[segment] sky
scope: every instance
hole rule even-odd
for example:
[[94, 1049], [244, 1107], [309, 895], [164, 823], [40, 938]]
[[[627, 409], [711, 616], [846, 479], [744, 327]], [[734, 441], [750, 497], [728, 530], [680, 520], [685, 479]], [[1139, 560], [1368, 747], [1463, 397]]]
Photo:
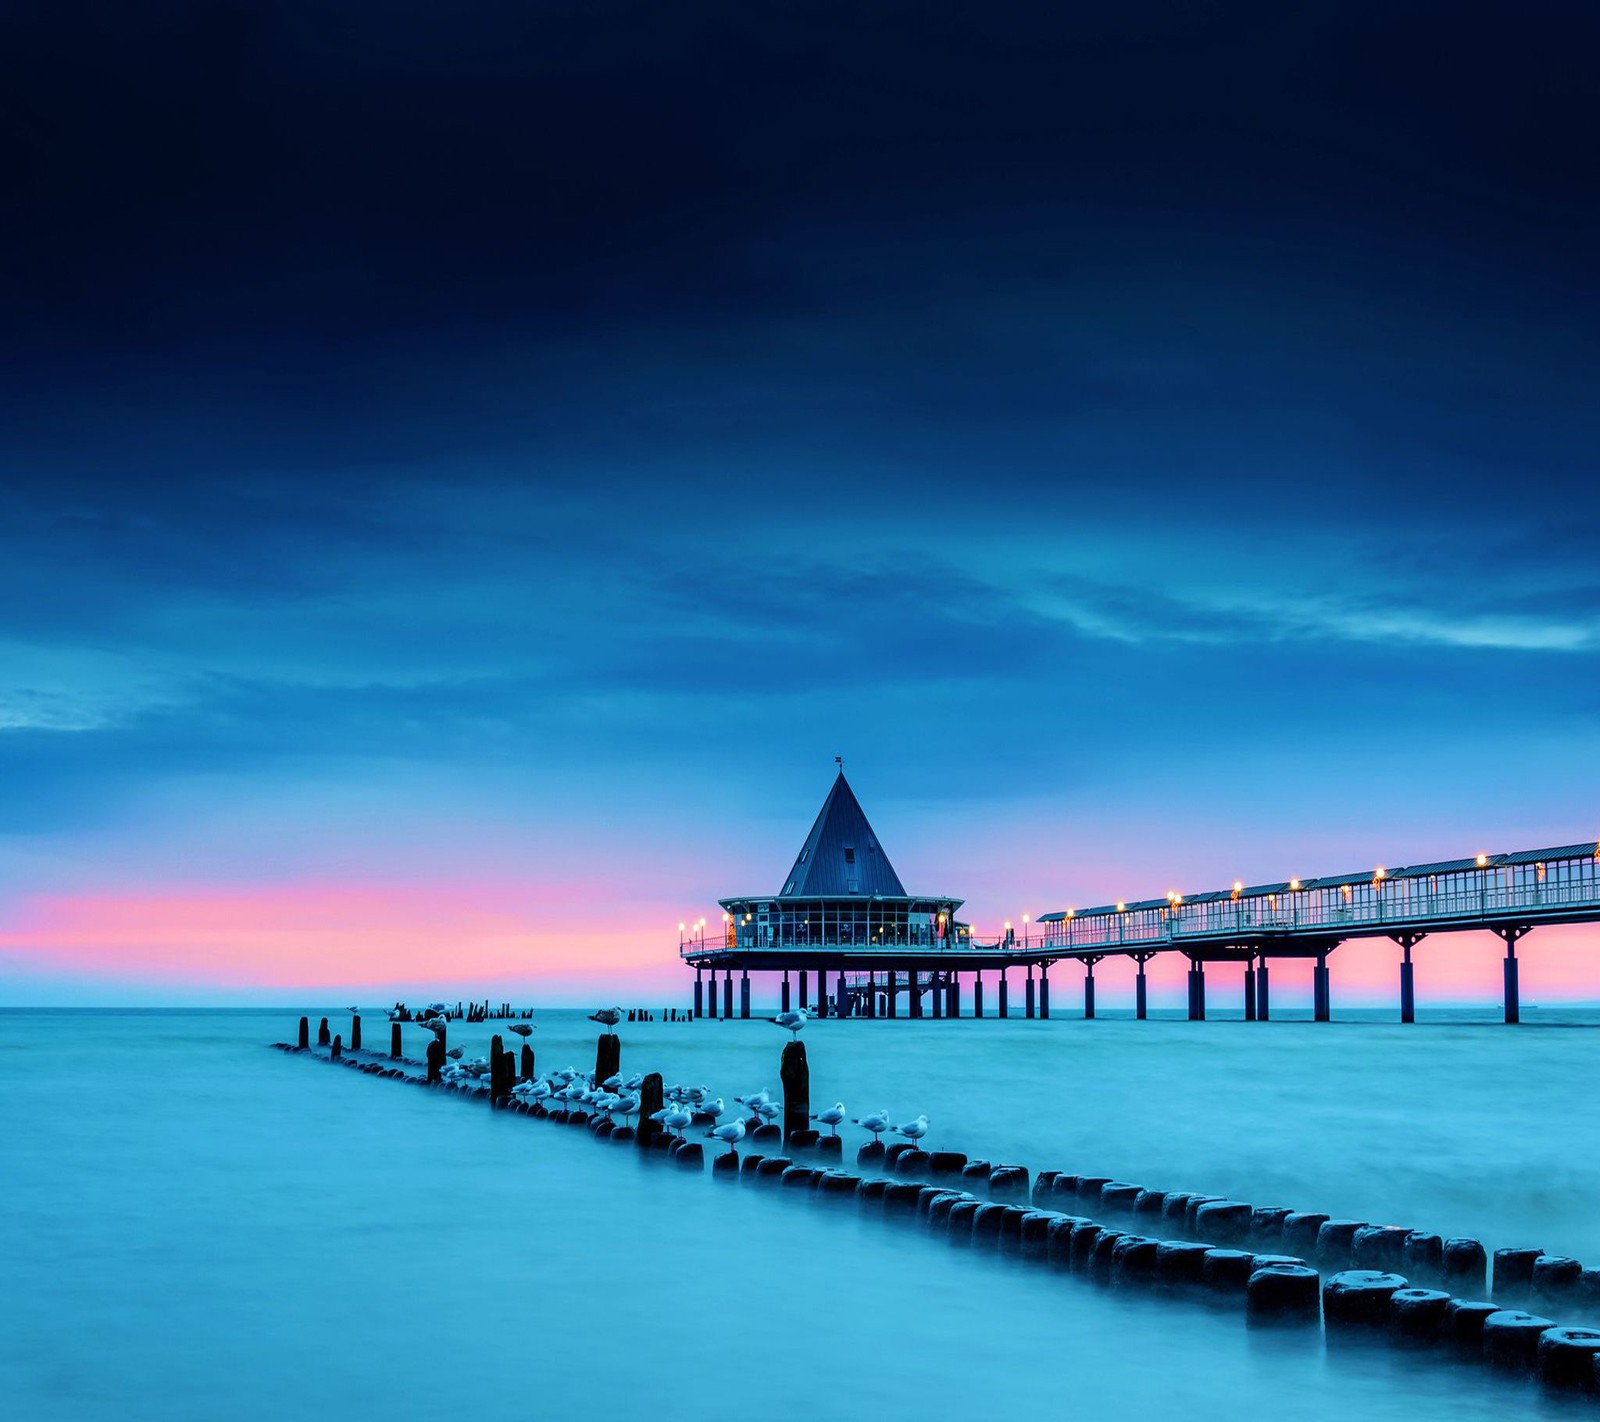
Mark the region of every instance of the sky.
[[[774, 892], [830, 783], [837, 754], [911, 890], [961, 895], [980, 929], [1031, 911], [1600, 837], [1599, 188], [1591, 77], [1600, 24], [1592, 5], [768, 3], [83, 3], [53, 0], [0, 10], [0, 1003], [239, 1002], [478, 995], [541, 1002], [688, 1001], [675, 930], [728, 894]], [[1524, 998], [1600, 998], [1600, 930], [1542, 931], [1524, 947]], [[1494, 999], [1500, 946], [1462, 936], [1419, 948], [1418, 998]], [[1390, 944], [1335, 955], [1335, 999], [1391, 1001], [1395, 952]]]

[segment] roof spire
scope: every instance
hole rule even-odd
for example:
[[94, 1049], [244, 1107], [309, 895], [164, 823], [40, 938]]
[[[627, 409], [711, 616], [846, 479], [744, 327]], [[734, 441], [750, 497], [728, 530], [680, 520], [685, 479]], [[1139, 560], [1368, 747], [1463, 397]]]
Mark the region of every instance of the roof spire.
[[905, 896], [904, 889], [843, 774], [841, 757], [835, 757], [839, 773], [778, 897], [866, 895]]

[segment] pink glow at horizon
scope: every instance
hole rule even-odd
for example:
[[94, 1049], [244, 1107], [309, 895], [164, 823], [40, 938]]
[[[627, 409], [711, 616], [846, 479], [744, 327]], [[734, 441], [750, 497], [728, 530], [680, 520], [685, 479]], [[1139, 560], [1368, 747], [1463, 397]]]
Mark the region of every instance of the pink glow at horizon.
[[[422, 994], [514, 996], [555, 1004], [586, 1001], [597, 992], [656, 1003], [686, 1001], [693, 976], [677, 961], [674, 906], [637, 900], [617, 906], [611, 886], [568, 879], [549, 885], [471, 881], [342, 884], [302, 881], [244, 887], [171, 887], [139, 893], [55, 894], [24, 900], [0, 936], [0, 974], [17, 982], [68, 981], [228, 994], [299, 991], [407, 998]], [[1524, 1002], [1579, 1001], [1600, 996], [1600, 927], [1539, 929], [1519, 947]], [[1488, 933], [1435, 935], [1414, 950], [1419, 1004], [1499, 1000], [1502, 944]], [[1331, 958], [1335, 1004], [1384, 1006], [1396, 1000], [1399, 951], [1388, 939], [1350, 941]], [[1274, 1003], [1301, 1006], [1310, 995], [1310, 963], [1276, 958], [1271, 967]], [[1131, 1003], [1133, 964], [1110, 957], [1096, 971], [1100, 1004], [1112, 1010]], [[1183, 999], [1184, 960], [1172, 954], [1150, 963], [1152, 1003], [1176, 1007]], [[1052, 970], [1053, 1012], [1067, 1017], [1080, 1010], [1082, 970], [1064, 962]], [[1239, 1004], [1241, 967], [1218, 963], [1207, 968], [1208, 1002], [1223, 1010]], [[758, 1002], [775, 996], [774, 973], [756, 976]], [[1018, 1009], [1023, 973], [1011, 975]]]

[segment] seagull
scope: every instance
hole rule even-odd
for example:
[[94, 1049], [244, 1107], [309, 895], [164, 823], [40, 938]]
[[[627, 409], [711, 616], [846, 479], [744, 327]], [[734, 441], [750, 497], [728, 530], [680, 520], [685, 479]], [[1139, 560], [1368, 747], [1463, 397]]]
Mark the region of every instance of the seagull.
[[609, 1028], [614, 1028], [623, 1018], [623, 1011], [619, 1006], [600, 1010], [589, 1016], [589, 1020], [599, 1023]]
[[627, 1078], [624, 1084], [624, 1090], [630, 1092], [635, 1092], [639, 1090], [642, 1085], [644, 1078], [644, 1073], [636, 1073]]
[[549, 1082], [540, 1080], [530, 1087], [529, 1094], [534, 1100], [540, 1101], [550, 1098], [553, 1093]]
[[638, 1111], [641, 1103], [639, 1095], [627, 1092], [623, 1092], [616, 1098], [611, 1110], [622, 1115], [625, 1123]]
[[797, 1040], [799, 1032], [803, 1029], [809, 1019], [809, 1015], [805, 1007], [793, 1010], [783, 1011], [768, 1020], [791, 1031], [792, 1040]]
[[461, 1060], [463, 1053], [463, 1048], [458, 1047], [449, 1048], [446, 1053], [447, 1057], [455, 1061]]
[[854, 1123], [861, 1126], [873, 1135], [875, 1142], [884, 1131], [891, 1129], [891, 1120], [887, 1109], [881, 1109], [862, 1118], [855, 1118]]
[[686, 1093], [689, 1100], [697, 1105], [703, 1102], [709, 1094], [709, 1088], [703, 1085], [697, 1087], [688, 1088]]
[[348, 1006], [345, 1010], [353, 1014], [359, 1013], [360, 1009], [356, 1006]]
[[525, 1023], [514, 1023], [509, 1028], [510, 1031], [519, 1035], [525, 1040], [529, 1037], [534, 1029], [533, 1025]]
[[444, 1037], [447, 1030], [446, 1023], [442, 1020], [428, 1020], [417, 1024], [432, 1032], [437, 1037]]
[[729, 1123], [717, 1126], [706, 1133], [708, 1138], [715, 1138], [729, 1145], [731, 1153], [736, 1153], [737, 1144], [745, 1137], [745, 1127], [742, 1121], [737, 1119]]
[[769, 1089], [763, 1088], [760, 1092], [744, 1096], [735, 1096], [735, 1101], [753, 1112], [757, 1112], [761, 1104], [771, 1101]]
[[670, 1130], [680, 1133], [692, 1123], [692, 1113], [686, 1106], [678, 1105], [663, 1112], [661, 1123]]
[[928, 1128], [928, 1117], [924, 1114], [919, 1114], [914, 1121], [891, 1127], [894, 1133], [901, 1135], [914, 1142], [919, 1140], [926, 1135]]
[[607, 1091], [615, 1091], [622, 1086], [622, 1078], [619, 1072], [605, 1079], [602, 1085]]
[[768, 1101], [760, 1104], [756, 1109], [756, 1113], [763, 1121], [770, 1122], [782, 1114], [782, 1108], [776, 1103]]
[[812, 1115], [811, 1119], [828, 1126], [831, 1134], [837, 1135], [837, 1128], [846, 1118], [846, 1110], [843, 1102], [836, 1102], [833, 1107]]

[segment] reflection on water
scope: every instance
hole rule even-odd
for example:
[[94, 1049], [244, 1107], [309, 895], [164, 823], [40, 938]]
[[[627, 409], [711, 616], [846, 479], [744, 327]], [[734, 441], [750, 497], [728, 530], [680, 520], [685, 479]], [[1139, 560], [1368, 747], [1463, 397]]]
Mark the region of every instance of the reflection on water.
[[[1348, 1354], [1246, 1331], [1235, 1315], [1100, 1290], [1011, 1261], [947, 1249], [916, 1231], [818, 1207], [814, 1198], [713, 1183], [568, 1131], [263, 1050], [260, 1043], [293, 1035], [293, 1014], [0, 1014], [0, 1078], [9, 1130], [4, 1160], [7, 1327], [0, 1331], [0, 1383], [11, 1415], [30, 1419], [279, 1417], [294, 1409], [533, 1409], [541, 1418], [586, 1418], [602, 1408], [711, 1419], [776, 1405], [814, 1417], [990, 1415], [1049, 1407], [1117, 1416], [1458, 1417], [1566, 1412], [1533, 1388], [1386, 1353]], [[1533, 1242], [1600, 1259], [1584, 1204], [1595, 1196], [1595, 1125], [1578, 1098], [1590, 1033], [1333, 1024], [938, 1023], [814, 1023], [807, 1031], [815, 1098], [933, 1116], [936, 1143], [1045, 1167], [1103, 1171], [1142, 1181]], [[623, 1027], [624, 1063], [731, 1094], [777, 1084], [782, 1032], [762, 1022]], [[577, 1014], [540, 1014], [539, 1064], [591, 1064], [594, 1028]], [[452, 1032], [470, 1053], [486, 1046], [493, 1024]], [[382, 1015], [366, 1020], [369, 1040], [387, 1040]]]

